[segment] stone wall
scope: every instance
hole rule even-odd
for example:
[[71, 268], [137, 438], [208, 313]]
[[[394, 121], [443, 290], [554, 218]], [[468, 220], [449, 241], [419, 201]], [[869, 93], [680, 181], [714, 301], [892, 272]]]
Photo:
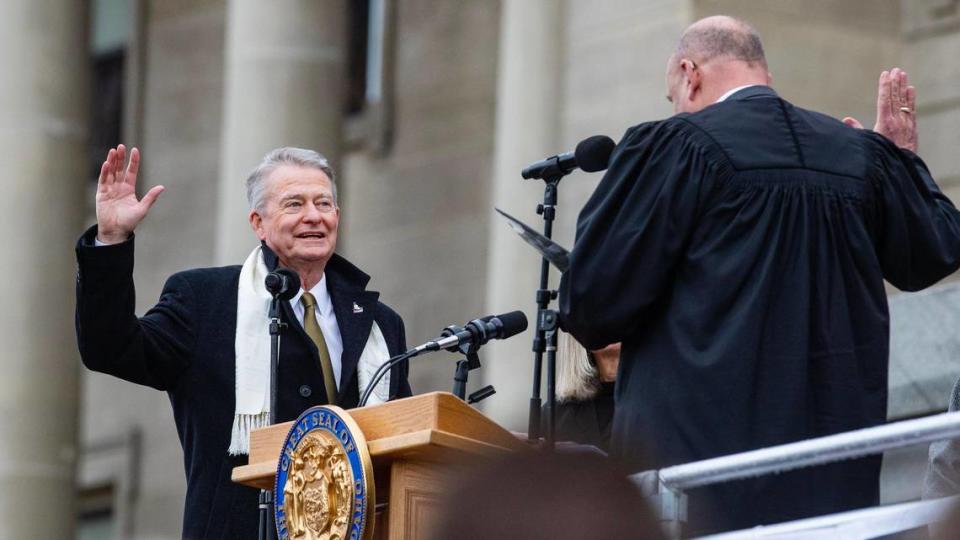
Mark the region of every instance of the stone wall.
[[[960, 201], [960, 164], [955, 157], [960, 146], [960, 88], [956, 83], [960, 69], [955, 57], [960, 48], [960, 1], [902, 0], [900, 4], [901, 15], [902, 67], [907, 70], [918, 92], [917, 119], [920, 132], [919, 153], [946, 194], [954, 201]], [[960, 319], [960, 295], [954, 274], [943, 284], [918, 293], [895, 293], [890, 297], [891, 335], [889, 418], [894, 419], [925, 415], [945, 411], [954, 382], [960, 375], [960, 342], [957, 338], [957, 326]], [[886, 454], [884, 463], [883, 496], [885, 501], [909, 500], [918, 497], [927, 459], [926, 447], [922, 446]]]
[[[365, 148], [345, 156], [343, 171], [342, 243], [337, 249], [373, 277], [370, 287], [381, 292], [381, 300], [398, 310], [404, 317], [408, 342], [412, 346], [434, 337], [447, 325], [461, 323], [482, 313], [484, 293], [487, 221], [492, 217], [489, 205], [489, 182], [493, 140], [499, 12], [498, 2], [434, 2], [427, 0], [413, 0], [395, 3], [394, 73], [392, 143], [384, 156]], [[411, 381], [415, 392], [451, 389], [455, 357], [445, 352], [412, 360]]]
[[[141, 187], [163, 184], [167, 188], [137, 231], [135, 281], [137, 289], [137, 311], [140, 315], [156, 303], [166, 278], [181, 269], [213, 265], [216, 236], [217, 183], [220, 151], [225, 13], [224, 0], [173, 4], [161, 1], [149, 3], [144, 39], [146, 50]], [[116, 516], [118, 521], [128, 523], [131, 538], [179, 538], [185, 488], [182, 455], [167, 394], [84, 370], [81, 425], [83, 447], [87, 449], [83, 473], [88, 486], [111, 481], [115, 488], [130, 482], [139, 484], [138, 491], [116, 494], [131, 499], [116, 505], [130, 514]], [[137, 466], [128, 472], [139, 478], [117, 478], [129, 471], [95, 465], [117, 451], [113, 441], [124, 441], [136, 430], [144, 436]]]
[[88, 110], [84, 107], [88, 78], [84, 65], [84, 31], [74, 23], [84, 12], [76, 2], [54, 1], [41, 4], [27, 0], [5, 1], [0, 10], [0, 61], [5, 71], [0, 87], [0, 157], [5, 167], [0, 189], [0, 212], [7, 227], [4, 262], [9, 274], [0, 285], [3, 309], [0, 313], [0, 365], [4, 371], [0, 383], [0, 520], [5, 538], [43, 537], [61, 538], [71, 534], [76, 503], [71, 491], [77, 458], [77, 420], [74, 412], [78, 394], [78, 361], [70, 313], [75, 273], [72, 263], [73, 234], [82, 221]]

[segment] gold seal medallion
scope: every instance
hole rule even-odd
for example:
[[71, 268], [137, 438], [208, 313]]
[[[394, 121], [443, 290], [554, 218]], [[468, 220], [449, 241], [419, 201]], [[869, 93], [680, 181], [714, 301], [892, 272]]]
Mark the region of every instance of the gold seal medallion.
[[329, 405], [308, 409], [297, 419], [287, 436], [279, 462], [275, 485], [275, 515], [279, 540], [363, 540], [372, 537], [373, 525], [370, 519], [374, 497], [371, 459], [363, 435], [349, 416], [341, 409]]

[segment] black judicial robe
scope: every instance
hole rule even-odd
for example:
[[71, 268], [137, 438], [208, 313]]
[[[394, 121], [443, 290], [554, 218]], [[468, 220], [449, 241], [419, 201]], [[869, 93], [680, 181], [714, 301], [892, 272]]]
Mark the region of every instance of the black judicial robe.
[[[872, 131], [851, 129], [831, 117], [792, 106], [766, 87], [755, 85], [701, 111], [631, 127], [613, 152], [609, 169], [580, 214], [570, 268], [560, 282], [561, 325], [590, 350], [622, 340], [622, 358], [618, 374], [612, 451], [634, 468], [661, 467], [876, 425], [886, 420], [889, 321], [883, 278], [902, 290], [918, 291], [954, 271], [960, 263], [960, 214], [937, 187], [922, 160]], [[691, 491], [691, 520], [711, 505], [716, 529], [730, 529], [877, 504], [880, 457], [876, 457]], [[655, 456], [655, 463], [638, 463], [641, 447]]]

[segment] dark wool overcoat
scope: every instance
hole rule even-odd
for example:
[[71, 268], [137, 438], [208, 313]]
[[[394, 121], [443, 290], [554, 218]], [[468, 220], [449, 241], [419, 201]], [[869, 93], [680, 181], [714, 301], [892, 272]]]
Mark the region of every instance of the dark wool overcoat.
[[[76, 325], [81, 357], [87, 368], [168, 392], [183, 452], [187, 485], [182, 536], [191, 539], [257, 539], [258, 491], [230, 481], [232, 468], [246, 463], [246, 456], [230, 457], [228, 451], [235, 408], [235, 339], [239, 266], [187, 270], [169, 277], [157, 304], [139, 319], [135, 314], [134, 267], [134, 239], [117, 245], [94, 247], [95, 227], [83, 234], [76, 247], [78, 263]], [[357, 364], [375, 320], [379, 326], [393, 356], [406, 350], [404, 326], [400, 316], [378, 300], [379, 293], [365, 290], [370, 277], [335, 253], [325, 269], [327, 284], [343, 343], [342, 367], [337, 406], [354, 408], [359, 400]], [[288, 323], [281, 337], [278, 383], [278, 422], [294, 420], [304, 409], [327, 402], [317, 349], [296, 319], [288, 303], [283, 302], [283, 320]], [[391, 394], [399, 398], [412, 395], [407, 377], [408, 365], [404, 362], [391, 370]], [[264, 246], [264, 260], [270, 270], [277, 266], [277, 257]]]

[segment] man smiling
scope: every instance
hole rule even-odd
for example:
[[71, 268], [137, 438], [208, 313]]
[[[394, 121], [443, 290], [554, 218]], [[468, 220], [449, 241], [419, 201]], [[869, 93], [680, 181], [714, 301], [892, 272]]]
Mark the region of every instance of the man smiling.
[[[282, 309], [285, 323], [278, 372], [277, 422], [291, 420], [308, 407], [328, 403], [350, 408], [358, 405], [359, 393], [380, 363], [406, 349], [403, 323], [399, 315], [378, 300], [378, 293], [365, 290], [369, 277], [335, 252], [340, 213], [333, 171], [323, 156], [311, 150], [284, 147], [268, 153], [247, 179], [250, 224], [260, 242], [243, 265], [182, 271], [168, 279], [158, 303], [140, 319], [134, 314], [135, 296], [133, 283], [134, 231], [165, 188], [157, 185], [138, 200], [135, 191], [140, 155], [136, 147], [129, 152], [122, 144], [110, 151], [101, 169], [96, 199], [97, 222], [78, 241], [77, 332], [82, 361], [88, 368], [168, 392], [183, 450], [187, 487], [182, 535], [186, 538], [257, 538], [257, 491], [230, 482], [232, 468], [245, 463], [251, 429], [267, 425], [270, 409], [269, 339], [267, 309], [271, 298], [262, 285], [266, 273], [278, 267], [290, 268], [300, 276], [302, 288]], [[373, 394], [372, 403], [411, 395], [405, 363], [394, 368]]]
[[325, 265], [333, 252], [336, 244], [339, 215], [332, 184], [324, 170], [286, 164], [275, 168], [269, 177], [273, 196], [269, 201], [261, 200], [255, 202], [258, 206], [252, 209], [249, 216], [251, 225], [259, 239], [275, 249], [283, 265], [296, 271], [300, 276], [304, 289], [309, 290], [321, 279]]

